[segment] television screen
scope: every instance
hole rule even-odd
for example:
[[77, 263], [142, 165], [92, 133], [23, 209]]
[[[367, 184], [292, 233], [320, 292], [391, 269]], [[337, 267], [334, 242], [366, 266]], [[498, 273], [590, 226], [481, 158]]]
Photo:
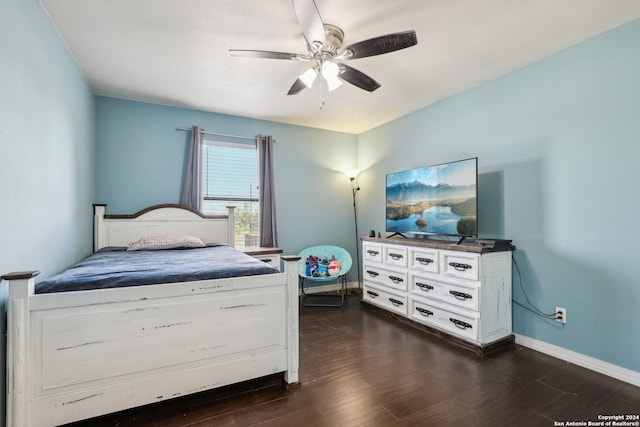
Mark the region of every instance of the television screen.
[[477, 237], [477, 157], [453, 162], [388, 174], [386, 176], [386, 232], [397, 233], [452, 235], [464, 237]]

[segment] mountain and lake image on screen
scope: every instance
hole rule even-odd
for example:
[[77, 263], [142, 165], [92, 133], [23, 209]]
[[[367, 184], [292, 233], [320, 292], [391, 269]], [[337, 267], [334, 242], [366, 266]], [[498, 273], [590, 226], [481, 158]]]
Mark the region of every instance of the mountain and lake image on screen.
[[437, 234], [476, 237], [477, 233], [477, 157], [453, 162], [388, 174], [386, 178], [386, 231], [396, 233]]

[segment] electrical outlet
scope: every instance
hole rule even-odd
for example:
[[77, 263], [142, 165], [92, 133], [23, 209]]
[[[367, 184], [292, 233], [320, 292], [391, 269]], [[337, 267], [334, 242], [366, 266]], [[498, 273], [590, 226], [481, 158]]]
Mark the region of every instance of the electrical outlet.
[[566, 308], [564, 308], [556, 306], [556, 315], [555, 320], [560, 323], [566, 324], [567, 322], [567, 312]]

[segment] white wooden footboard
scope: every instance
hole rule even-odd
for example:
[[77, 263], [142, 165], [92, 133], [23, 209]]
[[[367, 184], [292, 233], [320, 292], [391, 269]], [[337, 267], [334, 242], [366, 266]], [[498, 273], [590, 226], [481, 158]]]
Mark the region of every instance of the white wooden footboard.
[[14, 273], [3, 276], [10, 283], [7, 303], [7, 425], [11, 427], [50, 426], [87, 418], [176, 397], [278, 372], [285, 372], [285, 382], [298, 383], [298, 320], [297, 257], [284, 257], [284, 273], [226, 279], [51, 294], [33, 294], [36, 272]]

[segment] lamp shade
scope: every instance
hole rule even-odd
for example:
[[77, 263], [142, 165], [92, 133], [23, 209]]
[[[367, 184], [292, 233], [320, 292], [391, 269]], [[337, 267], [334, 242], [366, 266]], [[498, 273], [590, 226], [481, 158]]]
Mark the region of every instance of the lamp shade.
[[322, 63], [321, 70], [322, 76], [328, 81], [337, 77], [340, 71], [339, 66], [335, 63], [331, 61], [327, 61]]
[[328, 90], [331, 91], [335, 90], [336, 89], [342, 85], [342, 81], [339, 78], [335, 77], [330, 79], [325, 79], [327, 83]]
[[358, 175], [360, 171], [359, 169], [355, 169], [355, 168], [353, 169], [345, 170], [344, 173], [347, 177], [348, 178], [351, 180], [355, 179]]
[[301, 75], [300, 74], [299, 79], [309, 88], [311, 88], [313, 83], [317, 76], [317, 72], [312, 68], [310, 68]]

